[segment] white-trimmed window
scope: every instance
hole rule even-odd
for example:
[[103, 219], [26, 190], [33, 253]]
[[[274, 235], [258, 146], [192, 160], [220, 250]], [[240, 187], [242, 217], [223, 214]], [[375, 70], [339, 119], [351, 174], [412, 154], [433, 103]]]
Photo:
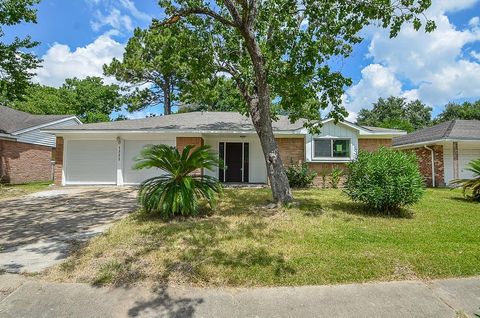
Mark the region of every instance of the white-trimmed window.
[[322, 138], [320, 139], [314, 139], [314, 146], [313, 148], [314, 158], [339, 158], [339, 159], [343, 158], [347, 159], [351, 157], [351, 143], [350, 139], [336, 139]]

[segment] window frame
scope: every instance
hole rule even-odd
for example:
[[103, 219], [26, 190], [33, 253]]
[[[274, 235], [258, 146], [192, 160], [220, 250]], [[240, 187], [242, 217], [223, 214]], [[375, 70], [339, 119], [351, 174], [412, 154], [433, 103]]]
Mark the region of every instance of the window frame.
[[[317, 161], [350, 161], [352, 158], [352, 152], [353, 154], [352, 145], [352, 138], [344, 137], [313, 137], [312, 140], [312, 160]], [[327, 157], [317, 157], [315, 151], [316, 146], [314, 142], [318, 140], [329, 140], [330, 142], [330, 153], [331, 155]], [[333, 150], [334, 141], [348, 141], [348, 156], [342, 157], [335, 157], [334, 154], [334, 148]]]

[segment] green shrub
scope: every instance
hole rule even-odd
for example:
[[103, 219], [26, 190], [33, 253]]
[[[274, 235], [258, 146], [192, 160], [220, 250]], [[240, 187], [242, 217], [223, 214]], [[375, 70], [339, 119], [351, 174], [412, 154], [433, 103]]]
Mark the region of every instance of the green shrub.
[[361, 202], [376, 210], [385, 212], [398, 211], [401, 207], [413, 204], [419, 201], [424, 192], [424, 181], [419, 169], [417, 158], [413, 153], [407, 153], [385, 148], [382, 148], [375, 152], [360, 152], [356, 160], [348, 164], [349, 171], [345, 185], [344, 191], [354, 202]]
[[317, 173], [309, 170], [307, 164], [303, 163], [304, 164], [293, 164], [286, 168], [286, 172], [289, 182], [290, 186], [293, 188], [303, 188], [310, 187], [313, 183], [314, 178], [317, 176]]
[[[456, 179], [451, 181], [450, 185], [457, 187], [462, 187], [464, 196], [469, 199], [476, 201], [480, 201], [480, 159], [471, 161], [468, 165], [467, 170], [473, 173], [474, 175], [472, 179]], [[470, 190], [472, 194], [470, 195], [466, 194]]]
[[337, 168], [333, 168], [330, 174], [331, 179], [330, 182], [332, 188], [337, 189], [341, 179], [344, 173], [343, 169], [336, 167]]
[[322, 183], [322, 188], [325, 189], [327, 185], [327, 177], [330, 173], [330, 171], [328, 169], [324, 168], [322, 168], [319, 173]]
[[157, 168], [167, 172], [163, 175], [151, 178], [145, 181], [140, 185], [139, 200], [147, 213], [154, 213], [166, 218], [178, 215], [190, 216], [198, 214], [198, 203], [200, 199], [205, 199], [212, 209], [216, 203], [216, 196], [223, 188], [216, 178], [196, 173], [201, 169], [212, 169], [220, 164], [218, 156], [209, 150], [210, 146], [202, 146], [195, 149], [192, 145], [186, 146], [181, 154], [175, 147], [164, 145], [154, 145], [144, 148], [136, 159], [134, 169]]

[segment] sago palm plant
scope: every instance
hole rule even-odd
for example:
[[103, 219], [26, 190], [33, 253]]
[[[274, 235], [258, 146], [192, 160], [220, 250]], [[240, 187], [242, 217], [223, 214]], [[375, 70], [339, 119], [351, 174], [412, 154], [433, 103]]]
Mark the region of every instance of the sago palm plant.
[[[474, 175], [472, 179], [456, 179], [450, 182], [451, 185], [455, 187], [462, 187], [464, 196], [468, 198], [476, 201], [480, 201], [480, 159], [472, 160], [468, 165], [467, 170], [472, 172]], [[466, 193], [471, 190], [472, 194], [470, 196]]]
[[222, 191], [222, 187], [218, 180], [212, 177], [203, 175], [198, 172], [204, 169], [212, 169], [220, 164], [218, 157], [215, 153], [211, 151], [209, 146], [203, 146], [196, 148], [187, 145], [181, 153], [174, 147], [163, 145], [153, 145], [144, 148], [135, 159], [134, 169], [157, 168], [163, 170], [165, 174], [148, 179], [141, 184], [139, 194], [139, 200], [147, 213], [154, 213], [166, 218], [176, 215], [192, 216], [198, 213], [199, 199], [205, 199], [212, 209], [216, 204], [217, 194]]

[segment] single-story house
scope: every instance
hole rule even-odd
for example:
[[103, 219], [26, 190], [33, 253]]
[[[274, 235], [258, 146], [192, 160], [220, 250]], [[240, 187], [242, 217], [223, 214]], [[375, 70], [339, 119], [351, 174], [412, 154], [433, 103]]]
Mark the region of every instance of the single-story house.
[[[106, 184], [117, 185], [134, 185], [162, 172], [154, 169], [133, 170], [134, 159], [143, 147], [152, 144], [165, 144], [177, 147], [180, 151], [187, 145], [210, 145], [224, 161], [227, 169], [217, 169], [203, 173], [216, 177], [223, 182], [244, 183], [267, 183], [267, 171], [260, 142], [250, 118], [234, 112], [192, 112], [141, 119], [51, 128], [44, 130], [57, 136], [56, 175], [56, 183], [63, 185]], [[307, 162], [311, 168], [317, 170], [334, 165], [342, 165], [352, 160], [359, 150], [374, 150], [381, 146], [391, 146], [393, 137], [405, 134], [403, 131], [371, 127], [362, 127], [346, 121], [335, 124], [332, 119], [324, 120], [321, 135], [311, 135], [303, 126], [303, 120], [292, 124], [286, 116], [281, 116], [273, 124], [274, 132], [284, 164]]]
[[0, 182], [4, 182], [13, 184], [52, 180], [52, 170], [53, 150], [56, 146], [56, 138], [50, 134], [41, 131], [41, 129], [46, 129], [80, 125], [81, 123], [75, 116], [69, 115], [34, 115], [9, 108], [4, 106], [0, 106]]
[[466, 169], [468, 163], [475, 159], [480, 159], [480, 120], [452, 120], [405, 135], [393, 139], [393, 144], [394, 148], [404, 150], [414, 151], [419, 159], [420, 163], [421, 171], [427, 181], [428, 185], [436, 187], [446, 186], [451, 180], [459, 178], [469, 178], [473, 177], [472, 173]]

